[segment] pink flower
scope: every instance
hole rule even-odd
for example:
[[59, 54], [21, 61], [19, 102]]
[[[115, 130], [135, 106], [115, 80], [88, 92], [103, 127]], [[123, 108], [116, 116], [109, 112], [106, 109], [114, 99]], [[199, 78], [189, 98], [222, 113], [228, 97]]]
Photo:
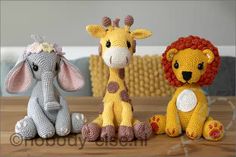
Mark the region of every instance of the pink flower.
[[40, 43], [36, 42], [35, 42], [32, 44], [27, 46], [26, 50], [25, 51], [27, 54], [32, 53], [37, 53], [41, 52], [42, 49]]
[[62, 47], [61, 47], [57, 44], [55, 42], [53, 46], [55, 50], [58, 55], [64, 55], [66, 53], [62, 52]]

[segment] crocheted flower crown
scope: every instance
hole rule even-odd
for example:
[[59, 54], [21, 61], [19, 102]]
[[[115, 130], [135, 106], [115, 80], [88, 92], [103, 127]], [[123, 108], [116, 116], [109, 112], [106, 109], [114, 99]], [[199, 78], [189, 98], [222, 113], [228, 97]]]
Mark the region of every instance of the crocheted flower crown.
[[66, 53], [62, 52], [62, 48], [58, 45], [56, 43], [52, 43], [46, 42], [43, 40], [45, 39], [38, 35], [31, 35], [31, 37], [34, 41], [33, 43], [27, 46], [25, 50], [25, 54], [28, 55], [32, 53], [37, 53], [44, 52], [51, 53], [55, 53], [59, 55], [63, 55]]

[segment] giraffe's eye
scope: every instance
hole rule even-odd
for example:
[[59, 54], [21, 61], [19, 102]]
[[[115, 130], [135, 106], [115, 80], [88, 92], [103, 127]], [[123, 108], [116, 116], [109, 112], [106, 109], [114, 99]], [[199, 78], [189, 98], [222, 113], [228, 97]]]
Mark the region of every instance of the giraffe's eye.
[[204, 66], [204, 63], [203, 62], [198, 64], [198, 68], [199, 70], [203, 70]]
[[111, 44], [110, 40], [109, 39], [106, 43], [106, 47], [109, 48], [110, 48]]
[[127, 47], [130, 48], [131, 46], [131, 44], [128, 40], [127, 42]]

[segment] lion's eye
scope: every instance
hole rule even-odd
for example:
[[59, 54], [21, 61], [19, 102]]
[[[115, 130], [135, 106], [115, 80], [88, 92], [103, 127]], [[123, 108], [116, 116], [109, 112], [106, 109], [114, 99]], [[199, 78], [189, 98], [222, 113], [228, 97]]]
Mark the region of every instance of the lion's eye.
[[110, 48], [111, 44], [110, 40], [109, 39], [106, 43], [106, 47], [109, 48]]
[[204, 63], [203, 62], [198, 64], [198, 68], [199, 70], [203, 70], [204, 66]]
[[177, 61], [175, 61], [174, 66], [175, 69], [178, 69], [179, 67], [179, 65]]

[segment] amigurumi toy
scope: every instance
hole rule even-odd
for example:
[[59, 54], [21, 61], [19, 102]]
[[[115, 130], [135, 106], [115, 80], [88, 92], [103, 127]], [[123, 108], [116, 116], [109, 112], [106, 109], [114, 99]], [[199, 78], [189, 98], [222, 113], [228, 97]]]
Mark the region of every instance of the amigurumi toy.
[[21, 135], [25, 139], [31, 139], [38, 135], [43, 138], [51, 138], [55, 133], [60, 136], [67, 136], [70, 132], [77, 133], [81, 131], [82, 127], [86, 120], [83, 114], [77, 113], [70, 114], [68, 106], [65, 100], [56, 89], [53, 82], [56, 77], [58, 83], [61, 88], [67, 91], [73, 91], [77, 90], [83, 86], [84, 82], [83, 78], [77, 68], [68, 62], [68, 61], [63, 55], [62, 48], [57, 45], [46, 42], [40, 37], [32, 34], [32, 38], [34, 38], [35, 42], [27, 47], [23, 55], [13, 69], [9, 73], [6, 80], [6, 90], [10, 93], [17, 93], [26, 91], [31, 85], [34, 78], [36, 81], [31, 96], [28, 103], [27, 116], [16, 123], [15, 132]]
[[156, 115], [150, 118], [149, 121], [155, 133], [160, 134], [165, 132], [168, 136], [174, 137], [179, 136], [184, 130], [190, 139], [198, 139], [203, 135], [204, 139], [215, 141], [220, 140], [224, 134], [224, 128], [222, 124], [208, 115], [208, 106], [207, 99], [204, 93], [201, 89], [201, 86], [210, 85], [213, 81], [218, 71], [220, 64], [220, 57], [217, 48], [209, 41], [196, 36], [181, 37], [176, 41], [169, 45], [163, 54], [162, 63], [164, 70], [166, 79], [168, 80], [171, 85], [176, 87], [176, 90], [167, 107], [167, 111], [166, 116], [162, 115]]
[[99, 25], [88, 25], [86, 28], [90, 35], [94, 37], [100, 38], [100, 42], [99, 51], [105, 63], [109, 68], [109, 77], [106, 89], [106, 92], [103, 101], [102, 110], [97, 118], [90, 123], [83, 126], [82, 131], [83, 138], [84, 138], [88, 141], [94, 141], [100, 139], [104, 141], [111, 141], [115, 139], [115, 133], [118, 129], [118, 136], [119, 140], [124, 141], [132, 141], [135, 137], [140, 140], [149, 138], [152, 132], [151, 125], [150, 127], [149, 123], [141, 122], [133, 117], [132, 105], [128, 93], [124, 79], [124, 69], [129, 63], [132, 56], [135, 51], [135, 39], [143, 39], [149, 37], [151, 34], [151, 32], [145, 29], [137, 29], [131, 32], [130, 28], [133, 23], [133, 17], [128, 15], [125, 19], [125, 27], [119, 27], [119, 19], [115, 19], [112, 23], [110, 18], [106, 17], [103, 18], [103, 26]]

